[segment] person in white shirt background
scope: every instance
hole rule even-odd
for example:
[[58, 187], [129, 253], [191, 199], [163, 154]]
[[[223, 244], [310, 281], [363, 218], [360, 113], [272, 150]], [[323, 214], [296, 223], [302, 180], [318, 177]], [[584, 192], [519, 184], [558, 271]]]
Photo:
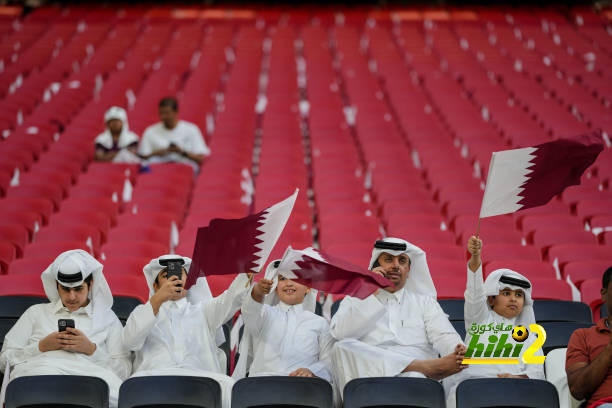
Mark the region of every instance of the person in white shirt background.
[[250, 296], [246, 296], [241, 310], [245, 325], [244, 343], [253, 342], [248, 358], [244, 347], [234, 375], [244, 376], [244, 371], [249, 372], [249, 377], [271, 375], [307, 377], [318, 377], [331, 382], [331, 351], [334, 341], [329, 329], [329, 325], [324, 318], [315, 314], [315, 310], [317, 291], [284, 277], [283, 271], [278, 269], [280, 260], [269, 263], [264, 279], [258, 281], [253, 287]]
[[[102, 379], [108, 384], [110, 391], [109, 401], [111, 407], [116, 407], [120, 384], [130, 375], [131, 367], [129, 351], [123, 348], [121, 342], [122, 325], [112, 310], [113, 299], [110, 289], [102, 272], [104, 266], [83, 250], [72, 250], [60, 254], [56, 259], [41, 275], [43, 286], [50, 303], [34, 305], [26, 310], [6, 336], [0, 357], [0, 366], [4, 369], [7, 363], [11, 367], [10, 380], [23, 376], [40, 375], [72, 375], [95, 376]], [[58, 319], [73, 319], [75, 328], [68, 327], [65, 331], [58, 331]]]
[[95, 142], [95, 161], [121, 163], [138, 163], [142, 160], [137, 156], [139, 138], [136, 134], [130, 131], [127, 118], [127, 112], [123, 108], [116, 106], [112, 106], [106, 112], [104, 116], [104, 122], [106, 127], [105, 131], [96, 137]]
[[460, 372], [468, 366], [461, 365], [466, 347], [436, 300], [436, 291], [430, 275], [424, 251], [406, 241], [394, 237], [375, 242], [369, 269], [386, 277], [394, 286], [379, 290], [363, 300], [345, 296], [331, 322], [331, 333], [338, 341], [334, 346], [332, 357], [335, 381], [341, 394], [349, 380], [365, 377], [389, 377], [393, 376], [426, 377], [439, 380]]
[[210, 155], [210, 150], [207, 145], [198, 126], [192, 123], [178, 119], [178, 101], [174, 98], [169, 97], [162, 99], [159, 103], [159, 116], [161, 121], [148, 127], [144, 132], [139, 147], [139, 155], [149, 163], [170, 162], [178, 162], [187, 164], [192, 166], [196, 172], [202, 164], [205, 157]]
[[[490, 273], [483, 285], [483, 273], [481, 257], [482, 242], [479, 238], [472, 236], [468, 242], [468, 250], [471, 256], [467, 266], [467, 279], [464, 308], [464, 318], [466, 330], [466, 345], [472, 341], [473, 334], [470, 329], [474, 323], [478, 326], [491, 324], [495, 327], [501, 325], [505, 327], [523, 326], [527, 328], [536, 321], [533, 309], [532, 288], [530, 281], [517, 272], [507, 269], [499, 269]], [[523, 344], [519, 358], [519, 364], [482, 364], [470, 365], [468, 369], [451, 378], [444, 384], [448, 393], [447, 400], [447, 406], [451, 408], [456, 406], [456, 388], [461, 381], [470, 378], [485, 378], [489, 377], [545, 379], [543, 364], [525, 364], [520, 357], [537, 338], [535, 333], [531, 332]], [[498, 345], [502, 343], [506, 344], [503, 356], [507, 356], [517, 343], [513, 340], [511, 332], [500, 332], [494, 335], [500, 339]], [[482, 333], [480, 343], [485, 343], [488, 336], [494, 333]], [[541, 349], [534, 354], [540, 356], [544, 355]]]
[[[210, 377], [221, 385], [223, 407], [230, 408], [231, 392], [234, 380], [225, 374], [226, 368], [223, 352], [217, 347], [220, 342], [217, 337], [218, 332], [222, 325], [238, 311], [249, 288], [250, 277], [244, 273], [239, 274], [226, 291], [217, 297], [213, 298], [205, 278], [199, 278], [194, 286], [187, 291], [183, 288], [191, 263], [191, 259], [175, 255], [165, 255], [150, 261], [143, 269], [150, 291], [150, 298], [147, 303], [136, 307], [130, 315], [121, 336], [124, 346], [135, 353], [133, 376], [174, 375]], [[183, 263], [179, 269], [181, 278], [176, 275], [168, 277], [171, 262]]]

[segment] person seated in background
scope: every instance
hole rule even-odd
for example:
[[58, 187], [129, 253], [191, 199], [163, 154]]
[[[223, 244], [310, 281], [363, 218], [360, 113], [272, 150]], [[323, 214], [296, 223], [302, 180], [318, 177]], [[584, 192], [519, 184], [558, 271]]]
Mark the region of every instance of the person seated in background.
[[[243, 350], [234, 375], [242, 377], [247, 371], [250, 377], [270, 375], [309, 377], [318, 377], [331, 382], [331, 351], [334, 341], [329, 329], [329, 325], [324, 318], [315, 314], [315, 307], [317, 291], [284, 277], [283, 271], [279, 269], [280, 259], [269, 264], [264, 278], [258, 281], [250, 292], [250, 296], [246, 296], [241, 310], [247, 336], [240, 345], [252, 342], [252, 350]], [[249, 340], [245, 341], [250, 336]]]
[[139, 148], [139, 154], [151, 163], [168, 162], [178, 162], [191, 165], [196, 172], [203, 162], [204, 157], [210, 155], [210, 150], [207, 146], [200, 130], [195, 124], [178, 119], [178, 101], [174, 98], [168, 97], [162, 99], [159, 103], [159, 111], [160, 122], [150, 126], [145, 130]]
[[210, 377], [217, 381], [221, 387], [224, 408], [230, 406], [232, 387], [235, 381], [225, 374], [226, 366], [221, 357], [223, 353], [218, 347], [217, 334], [222, 325], [238, 311], [248, 290], [250, 278], [247, 274], [239, 274], [226, 291], [220, 295], [213, 298], [205, 278], [199, 278], [194, 286], [187, 291], [183, 288], [191, 263], [191, 259], [175, 255], [165, 255], [150, 261], [143, 270], [150, 292], [149, 301], [145, 304], [137, 306], [129, 316], [121, 336], [124, 347], [135, 352], [133, 376], [176, 375]]
[[566, 371], [570, 393], [578, 400], [584, 399], [588, 400], [587, 407], [595, 406], [608, 408], [612, 406], [612, 270], [612, 266], [604, 272], [602, 279], [601, 297], [604, 303], [601, 307], [606, 307], [608, 316], [601, 318], [593, 327], [577, 329], [572, 335], [568, 344], [566, 358]]
[[141, 159], [137, 156], [139, 137], [129, 129], [126, 111], [122, 107], [113, 106], [106, 111], [104, 118], [104, 122], [106, 127], [105, 131], [96, 137], [95, 142], [95, 160], [103, 162], [128, 163], [139, 163]]
[[72, 250], [60, 254], [41, 276], [45, 292], [50, 303], [34, 305], [28, 308], [5, 337], [0, 359], [0, 365], [3, 370], [8, 363], [10, 370], [10, 379], [35, 375], [72, 375], [93, 376], [101, 378], [109, 385], [111, 406], [116, 408], [120, 384], [129, 376], [131, 369], [130, 352], [122, 347], [121, 340], [122, 325], [112, 310], [113, 299], [110, 289], [102, 272], [103, 266], [84, 250]]
[[[468, 242], [468, 252], [472, 255], [467, 265], [467, 282], [464, 297], [464, 318], [466, 330], [465, 344], [478, 343], [478, 336], [474, 337], [471, 328], [477, 326], [493, 324], [493, 327], [507, 327], [523, 326], [529, 329], [529, 325], [536, 323], [533, 307], [531, 282], [522, 275], [509, 269], [499, 269], [491, 272], [483, 284], [483, 272], [481, 258], [482, 242], [479, 238], [472, 236]], [[456, 406], [455, 394], [457, 385], [462, 381], [469, 378], [486, 378], [491, 377], [545, 379], [543, 364], [525, 364], [521, 359], [522, 355], [537, 338], [535, 333], [531, 332], [523, 344], [519, 357], [519, 364], [479, 364], [471, 365], [459, 374], [448, 379], [445, 383], [445, 387], [448, 391], [447, 406], [452, 408]], [[500, 339], [496, 350], [503, 350], [503, 354], [498, 357], [508, 357], [516, 344], [512, 337], [512, 332], [502, 332], [495, 335]], [[479, 335], [484, 339], [479, 342], [485, 344], [485, 339], [492, 333], [487, 333]], [[541, 348], [534, 355], [543, 356]]]
[[417, 377], [426, 377], [439, 380], [459, 372], [466, 367], [461, 365], [465, 349], [461, 339], [436, 300], [436, 291], [430, 275], [424, 251], [406, 241], [394, 237], [375, 242], [370, 265], [371, 270], [382, 275], [392, 282], [393, 286], [378, 290], [363, 300], [346, 296], [341, 303], [338, 311], [331, 320], [331, 334], [337, 340], [332, 353], [334, 377], [341, 394], [346, 383], [355, 378], [400, 376]]

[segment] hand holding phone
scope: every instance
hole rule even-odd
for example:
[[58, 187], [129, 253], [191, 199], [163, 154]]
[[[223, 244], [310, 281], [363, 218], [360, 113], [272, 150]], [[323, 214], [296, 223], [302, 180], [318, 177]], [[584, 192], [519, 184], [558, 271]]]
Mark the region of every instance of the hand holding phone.
[[73, 319], [58, 319], [58, 332], [65, 332], [67, 327], [74, 328], [75, 328], [75, 323]]

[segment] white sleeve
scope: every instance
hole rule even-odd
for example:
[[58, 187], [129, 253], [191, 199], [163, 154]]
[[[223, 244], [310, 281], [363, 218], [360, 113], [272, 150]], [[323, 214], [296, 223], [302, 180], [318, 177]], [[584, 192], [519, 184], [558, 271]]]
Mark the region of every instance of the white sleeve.
[[383, 317], [386, 312], [386, 308], [373, 294], [364, 299], [360, 299], [349, 297], [348, 296], [343, 299], [337, 312], [331, 320], [331, 333], [334, 338], [338, 340], [349, 338], [358, 339], [364, 336], [374, 329], [378, 320]]
[[263, 328], [264, 322], [269, 312], [269, 306], [260, 303], [254, 300], [250, 294], [252, 289], [250, 289], [244, 299], [241, 309], [241, 314], [247, 330], [254, 336], [259, 336]]
[[38, 355], [42, 353], [38, 347], [38, 341], [31, 342], [31, 338], [35, 324], [36, 312], [36, 305], [27, 309], [11, 329], [5, 336], [3, 346], [0, 355], [0, 370], [4, 370], [7, 362], [12, 366], [26, 361], [30, 358]]
[[198, 126], [194, 124], [191, 124], [190, 149], [192, 154], [200, 154], [206, 156], [210, 156], [210, 150], [206, 143], [204, 138]]
[[214, 331], [233, 316], [240, 308], [244, 300], [244, 296], [248, 293], [251, 286], [248, 281], [248, 275], [245, 273], [240, 273], [233, 281], [228, 289], [218, 296], [206, 303], [204, 309], [204, 313], [210, 330]]
[[97, 347], [92, 357], [97, 364], [103, 367], [109, 367], [112, 371], [116, 373], [118, 377], [124, 380], [128, 378], [131, 372], [131, 362], [129, 350], [128, 350], [123, 346], [121, 336], [123, 328], [118, 318], [115, 323], [108, 329], [105, 348]]
[[312, 373], [317, 376], [330, 382], [332, 381], [331, 375], [332, 355], [332, 349], [335, 341], [331, 334], [329, 326], [326, 321], [323, 328], [319, 333], [318, 337], [319, 353], [319, 360], [310, 367], [309, 368]]
[[423, 305], [424, 317], [424, 321], [427, 334], [434, 348], [440, 355], [444, 356], [453, 352], [458, 344], [463, 344], [462, 340], [448, 319], [448, 317], [444, 312], [437, 301], [430, 297], [425, 297], [425, 301]]
[[468, 332], [473, 323], [480, 324], [491, 323], [484, 321], [488, 319], [489, 313], [486, 307], [487, 301], [484, 291], [483, 275], [482, 264], [477, 271], [473, 273], [467, 266], [467, 278], [466, 289], [464, 295], [464, 317], [466, 332]]
[[146, 304], [137, 306], [130, 315], [125, 326], [121, 332], [121, 340], [123, 347], [127, 349], [127, 350], [136, 351], [140, 350], [143, 346], [150, 331], [154, 327], [157, 318], [149, 301]]
[[151, 139], [154, 136], [151, 129], [147, 128], [144, 132], [141, 140], [140, 141], [138, 148], [138, 154], [145, 156], [149, 155], [153, 153], [153, 148], [152, 144]]

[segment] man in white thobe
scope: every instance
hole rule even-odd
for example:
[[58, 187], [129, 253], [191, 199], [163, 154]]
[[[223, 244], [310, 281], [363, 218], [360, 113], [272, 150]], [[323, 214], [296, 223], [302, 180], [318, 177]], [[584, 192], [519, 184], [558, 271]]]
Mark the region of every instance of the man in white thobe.
[[202, 164], [205, 157], [210, 155], [210, 150], [206, 144], [198, 125], [178, 119], [178, 103], [175, 98], [163, 98], [159, 104], [159, 116], [161, 121], [145, 129], [138, 151], [140, 155], [150, 163], [171, 162], [177, 162], [191, 165], [196, 172]]
[[[205, 278], [199, 278], [195, 286], [186, 291], [183, 287], [192, 259], [175, 255], [165, 255], [151, 261], [143, 270], [150, 289], [150, 299], [146, 304], [136, 307], [129, 317], [122, 334], [122, 341], [126, 348], [135, 352], [133, 376], [176, 375], [209, 377], [217, 381], [221, 386], [223, 406], [229, 408], [234, 380], [225, 374], [225, 361], [221, 358], [222, 352], [217, 346], [217, 332], [224, 322], [228, 320], [238, 311], [249, 288], [249, 277], [245, 274], [239, 274], [226, 291], [213, 299]], [[181, 279], [175, 276], [168, 277], [168, 262], [183, 262]]]
[[363, 377], [401, 376], [424, 377], [440, 380], [465, 368], [461, 363], [466, 348], [436, 300], [436, 292], [428, 268], [424, 251], [401, 239], [387, 238], [375, 243], [369, 268], [392, 282], [394, 286], [379, 290], [365, 299], [345, 297], [331, 322], [331, 333], [338, 340], [333, 351], [334, 374], [340, 393], [351, 379]]
[[[131, 369], [129, 351], [123, 348], [121, 342], [122, 324], [111, 309], [113, 298], [109, 287], [102, 273], [103, 266], [83, 250], [72, 250], [60, 254], [56, 259], [42, 274], [43, 287], [50, 303], [33, 305], [23, 314], [6, 336], [0, 356], [0, 366], [4, 369], [8, 362], [10, 369], [10, 380], [23, 376], [42, 375], [78, 375], [99, 377], [109, 385], [110, 393], [109, 400], [111, 407], [116, 407], [120, 384], [129, 376]], [[58, 331], [58, 319], [73, 319], [75, 328], [68, 327], [65, 331]]]

